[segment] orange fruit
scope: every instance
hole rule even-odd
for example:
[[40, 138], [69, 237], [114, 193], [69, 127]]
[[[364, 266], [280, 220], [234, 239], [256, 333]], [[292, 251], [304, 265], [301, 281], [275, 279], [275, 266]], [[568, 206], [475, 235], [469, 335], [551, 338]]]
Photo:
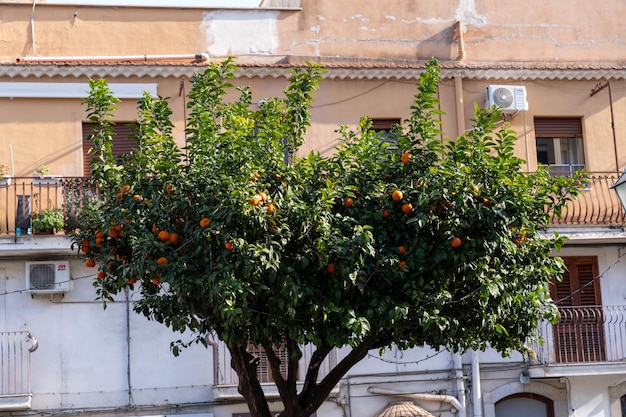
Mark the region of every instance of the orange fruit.
[[394, 190], [392, 194], [392, 199], [397, 202], [401, 201], [403, 199], [403, 195], [402, 191], [398, 190]]
[[200, 220], [200, 226], [201, 228], [205, 228], [209, 226], [211, 224], [211, 220], [210, 219], [205, 217]]
[[125, 185], [121, 188], [121, 192], [124, 193], [130, 190], [131, 188], [131, 186], [129, 185]]
[[151, 281], [153, 284], [158, 285], [160, 282], [160, 277], [158, 276], [156, 276], [152, 278]]
[[402, 162], [405, 164], [407, 164], [409, 161], [411, 157], [411, 154], [408, 152], [404, 152], [401, 157]]
[[388, 218], [391, 214], [390, 210], [386, 209], [382, 209], [381, 212], [381, 216], [384, 218]]
[[173, 184], [170, 183], [166, 185], [166, 192], [170, 195], [174, 194], [173, 193], [173, 188], [174, 188]]
[[81, 248], [81, 251], [86, 254], [90, 252], [91, 250], [89, 244], [85, 245], [84, 244]]
[[344, 204], [343, 202], [344, 207], [349, 208], [353, 206], [354, 202], [354, 200], [350, 197], [346, 197], [344, 200]]
[[105, 236], [103, 232], [102, 231], [98, 231], [95, 235], [96, 239], [100, 238], [104, 238]]
[[411, 203], [405, 203], [402, 205], [402, 209], [403, 213], [407, 214], [411, 214], [413, 212], [413, 208]]
[[160, 265], [164, 265], [168, 264], [168, 259], [166, 257], [162, 256], [157, 259], [157, 264]]
[[461, 246], [462, 242], [462, 241], [459, 237], [455, 237], [450, 240], [450, 246], [454, 248]]
[[114, 229], [110, 229], [108, 232], [109, 237], [114, 238], [118, 238], [119, 236], [119, 231], [118, 231]]
[[96, 263], [93, 259], [89, 259], [85, 261], [85, 266], [88, 267], [95, 267]]
[[267, 212], [270, 213], [275, 213], [276, 211], [276, 205], [272, 203], [269, 203], [267, 207]]
[[262, 192], [261, 191], [258, 195], [260, 196], [262, 202], [265, 203], [267, 201], [268, 197], [266, 193]]
[[247, 200], [250, 205], [256, 206], [262, 203], [262, 197], [258, 194], [254, 195], [251, 199]]
[[398, 246], [398, 251], [401, 256], [404, 256], [406, 253], [406, 249], [405, 247], [401, 245], [402, 246]]
[[99, 271], [97, 275], [98, 279], [102, 280], [106, 278], [106, 273], [103, 271]]
[[176, 233], [171, 233], [169, 237], [169, 240], [171, 244], [177, 244], [179, 240], [179, 235]]
[[104, 238], [96, 238], [95, 241], [95, 245], [97, 248], [101, 248], [103, 246]]
[[161, 242], [165, 242], [169, 240], [170, 238], [170, 234], [168, 231], [164, 230], [163, 230], [158, 233], [158, 238]]
[[489, 204], [489, 200], [486, 198], [482, 198], [482, 205], [484, 206], [488, 206]]
[[113, 226], [113, 229], [119, 232], [121, 231], [123, 226], [120, 224]]
[[141, 201], [139, 200], [143, 200], [142, 199], [141, 195], [136, 194], [132, 197], [135, 199]]
[[401, 268], [402, 269], [407, 267], [407, 262], [403, 260], [404, 261], [400, 261], [398, 265], [400, 269]]
[[229, 251], [233, 249], [233, 243], [231, 242], [227, 242], [226, 244], [225, 242], [225, 246], [224, 244], [226, 250], [230, 250]]
[[128, 283], [131, 284], [135, 284], [137, 281], [138, 280], [134, 277], [130, 277], [132, 278], [129, 278]]
[[154, 225], [151, 227], [151, 231], [154, 233], [158, 232], [159, 229], [158, 228], [156, 225]]
[[332, 263], [327, 265], [327, 270], [330, 274], [331, 273], [335, 272], [336, 268], [334, 264], [333, 265]]
[[269, 232], [273, 234], [275, 234], [277, 231], [277, 226], [275, 225], [271, 225], [269, 229]]

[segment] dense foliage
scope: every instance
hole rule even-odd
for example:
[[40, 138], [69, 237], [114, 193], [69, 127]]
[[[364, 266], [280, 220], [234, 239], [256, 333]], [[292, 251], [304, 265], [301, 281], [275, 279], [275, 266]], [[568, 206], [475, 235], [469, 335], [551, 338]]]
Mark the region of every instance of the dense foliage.
[[[192, 330], [200, 342], [207, 333], [214, 332], [227, 344], [240, 380], [240, 389], [254, 416], [266, 417], [270, 415], [246, 347], [249, 341], [266, 349], [287, 416], [307, 416], [314, 412], [345, 373], [370, 350], [394, 344], [404, 348], [425, 345], [461, 350], [493, 347], [501, 351], [521, 350], [540, 319], [554, 317], [546, 287], [548, 280], [562, 274], [562, 262], [549, 254], [562, 243], [560, 238], [545, 239], [538, 233], [580, 187], [580, 178], [554, 178], [544, 170], [531, 174], [520, 172], [524, 161], [514, 156], [515, 135], [504, 123], [497, 131], [498, 110], [476, 108], [473, 130], [451, 141], [441, 139], [437, 93], [439, 70], [433, 61], [421, 77], [410, 118], [387, 135], [373, 132], [366, 118], [356, 130], [340, 127], [341, 140], [333, 155], [297, 155], [309, 124], [313, 92], [324, 72], [314, 65], [294, 71], [283, 98], [268, 99], [255, 111], [249, 89], [240, 87], [238, 100], [224, 101], [235, 66], [228, 60], [195, 76], [189, 98], [186, 147], [180, 149], [174, 141], [167, 100], [144, 97], [139, 103], [137, 151], [117, 161], [111, 154], [112, 119], [116, 101], [103, 80], [91, 81], [91, 95], [86, 101], [89, 119], [100, 126], [93, 132], [93, 174], [106, 198], [83, 213], [82, 227], [73, 240], [100, 271], [94, 285], [103, 300], [129, 286], [142, 292], [134, 310], [177, 331]], [[294, 370], [303, 344], [316, 345], [303, 389], [297, 394]], [[348, 345], [353, 349], [323, 380], [317, 382], [319, 366], [333, 348]], [[290, 372], [279, 377], [279, 360], [272, 349], [280, 344], [290, 351]]]

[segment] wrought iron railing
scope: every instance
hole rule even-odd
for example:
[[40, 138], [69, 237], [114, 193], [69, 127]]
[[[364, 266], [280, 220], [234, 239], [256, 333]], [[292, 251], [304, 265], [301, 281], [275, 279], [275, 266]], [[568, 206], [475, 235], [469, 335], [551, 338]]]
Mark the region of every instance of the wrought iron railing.
[[626, 305], [610, 306], [563, 307], [559, 307], [560, 321], [556, 324], [542, 323], [537, 333], [544, 343], [534, 342], [531, 347], [537, 356], [530, 361], [535, 364], [547, 365], [616, 362], [626, 363]]
[[[86, 177], [70, 177], [46, 179], [42, 180], [34, 177], [11, 178], [10, 184], [0, 178], [0, 215], [0, 234], [28, 234], [31, 230], [32, 218], [43, 209], [56, 208], [62, 210], [65, 221], [65, 230], [73, 230], [78, 227], [77, 214], [84, 205], [99, 198], [99, 194], [91, 179]], [[619, 173], [590, 173], [588, 177], [589, 183], [578, 199], [572, 201], [563, 209], [561, 217], [554, 215], [552, 219], [552, 225], [557, 226], [582, 225], [592, 225], [616, 227], [622, 227], [626, 220], [625, 212], [615, 193], [609, 187], [617, 180]]]
[[73, 230], [78, 227], [77, 216], [81, 208], [89, 202], [100, 198], [97, 188], [93, 184], [92, 178], [80, 177], [51, 177], [43, 178], [35, 176], [31, 177], [19, 177], [7, 179], [0, 179], [0, 212], [3, 216], [0, 220], [0, 234], [9, 234], [26, 235], [32, 233], [32, 219], [44, 210], [57, 209], [63, 213], [65, 230]]

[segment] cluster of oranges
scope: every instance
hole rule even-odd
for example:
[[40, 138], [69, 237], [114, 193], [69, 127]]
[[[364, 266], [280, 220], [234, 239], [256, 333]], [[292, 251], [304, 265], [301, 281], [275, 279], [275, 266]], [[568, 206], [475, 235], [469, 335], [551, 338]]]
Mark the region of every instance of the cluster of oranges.
[[277, 208], [273, 202], [269, 202], [269, 198], [266, 192], [259, 192], [247, 200], [248, 204], [258, 207], [265, 207], [268, 213], [275, 213]]

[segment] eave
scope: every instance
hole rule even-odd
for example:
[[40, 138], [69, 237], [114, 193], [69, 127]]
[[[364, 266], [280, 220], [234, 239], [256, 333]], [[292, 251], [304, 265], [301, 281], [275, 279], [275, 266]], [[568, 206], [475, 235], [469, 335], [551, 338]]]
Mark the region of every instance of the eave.
[[[626, 79], [626, 63], [536, 63], [532, 62], [514, 63], [471, 63], [452, 61], [439, 61], [442, 79], [450, 79], [458, 77], [469, 80], [564, 80], [568, 81], [609, 79], [616, 80]], [[190, 78], [196, 73], [203, 70], [208, 63], [143, 63], [118, 61], [114, 62], [78, 62], [6, 63], [0, 64], [0, 77], [14, 79], [69, 78], [103, 78], [112, 79], [135, 78]], [[324, 77], [331, 80], [405, 80], [417, 81], [426, 68], [426, 61], [386, 60], [344, 60], [324, 59], [317, 57], [289, 57], [273, 62], [234, 62], [240, 68], [235, 77], [242, 78], [288, 78], [293, 69], [304, 67], [306, 62], [315, 62], [323, 66], [327, 71]]]

